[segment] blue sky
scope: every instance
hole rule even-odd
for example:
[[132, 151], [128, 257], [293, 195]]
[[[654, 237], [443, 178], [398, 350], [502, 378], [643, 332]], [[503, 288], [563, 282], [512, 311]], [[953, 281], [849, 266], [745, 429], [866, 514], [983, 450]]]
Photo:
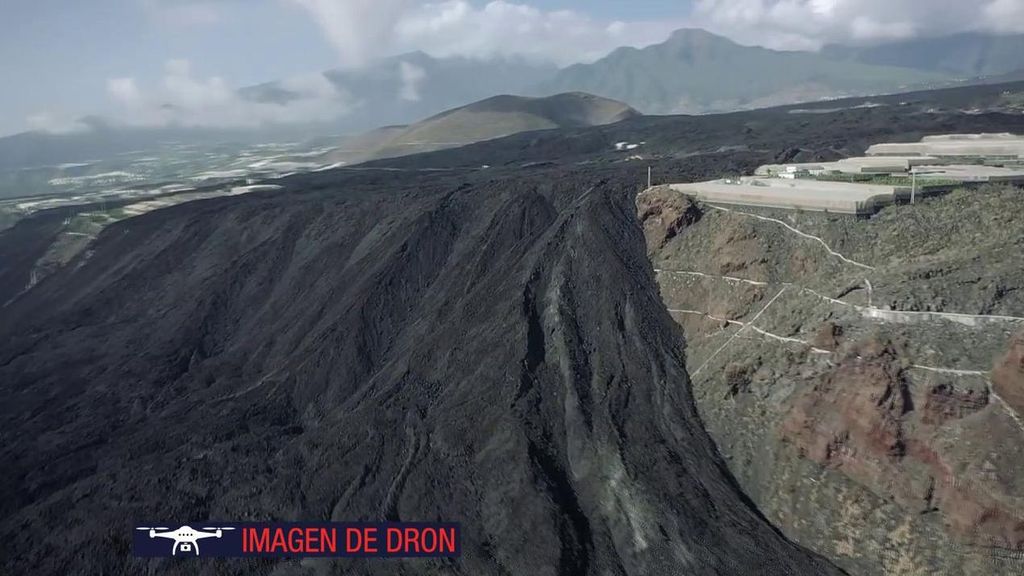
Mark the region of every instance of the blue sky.
[[[416, 0], [5, 0], [0, 8], [0, 72], [6, 89], [0, 92], [0, 135], [31, 128], [62, 129], [84, 114], [96, 113], [117, 117], [133, 106], [136, 118], [154, 119], [141, 113], [142, 103], [157, 99], [223, 97], [224, 87], [239, 87], [276, 79], [295, 77], [338, 66], [360, 66], [375, 58], [417, 49], [439, 56], [495, 57], [512, 56], [553, 61], [559, 65], [596, 58], [619, 45], [642, 45], [662, 41], [674, 27], [698, 25], [745, 43], [784, 48], [815, 48], [828, 40], [865, 42], [966, 29], [1024, 31], [1024, 0], [779, 0], [434, 0], [429, 3]], [[321, 88], [307, 80], [297, 81], [314, 92]]]

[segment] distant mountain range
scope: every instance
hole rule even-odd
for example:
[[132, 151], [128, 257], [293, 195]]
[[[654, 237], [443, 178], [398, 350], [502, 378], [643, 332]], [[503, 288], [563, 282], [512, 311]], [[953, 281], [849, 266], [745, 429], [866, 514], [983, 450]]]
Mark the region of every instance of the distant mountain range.
[[822, 55], [834, 59], [884, 66], [893, 66], [931, 71], [966, 78], [1002, 75], [1024, 69], [1024, 34], [999, 36], [976, 33], [965, 33], [949, 36], [918, 39], [864, 48], [856, 48], [834, 45], [823, 47]]
[[[323, 76], [355, 103], [355, 111], [333, 122], [267, 127], [255, 131], [171, 128], [149, 129], [119, 127], [91, 118], [91, 133], [60, 135], [33, 133], [0, 138], [0, 168], [87, 160], [102, 155], [141, 149], [160, 141], [267, 141], [359, 133], [366, 150], [380, 154], [379, 148], [421, 118], [504, 93], [538, 97], [571, 92], [583, 92], [623, 102], [645, 114], [714, 113], [851, 96], [870, 95], [1019, 78], [1024, 67], [1024, 35], [999, 36], [972, 34], [898, 42], [866, 48], [829, 46], [818, 52], [780, 51], [742, 45], [700, 29], [681, 29], [665, 42], [642, 49], [620, 48], [594, 63], [573, 65], [563, 69], [510, 59], [485, 61], [465, 58], [437, 58], [418, 52], [387, 58], [360, 70], [331, 70]], [[241, 97], [255, 101], [284, 104], [300, 96], [289, 91], [285, 82], [270, 82], [239, 90]], [[459, 135], [443, 136], [435, 126], [432, 138], [441, 141], [462, 141]], [[367, 129], [402, 125], [366, 134]]]
[[547, 91], [580, 90], [628, 102], [645, 113], [662, 114], [723, 112], [816, 100], [823, 98], [897, 91], [936, 84], [949, 79], [940, 73], [834, 59], [812, 52], [789, 52], [740, 45], [726, 38], [698, 29], [683, 29], [673, 34], [666, 42], [641, 49], [621, 48], [595, 63], [574, 65], [561, 71], [543, 87]]
[[578, 92], [538, 98], [505, 95], [493, 97], [465, 106], [444, 112], [408, 126], [389, 126], [343, 141], [339, 147], [327, 156], [328, 161], [351, 163], [373, 159], [386, 158], [456, 147], [527, 131], [561, 128], [574, 128], [609, 124], [640, 115], [636, 110], [621, 102]]
[[[346, 126], [357, 128], [405, 123], [497, 94], [540, 96], [570, 92], [584, 92], [625, 102], [645, 114], [700, 113], [723, 112], [839, 97], [887, 93], [946, 86], [983, 77], [1011, 74], [1024, 69], [1024, 35], [961, 34], [953, 36], [912, 40], [863, 48], [830, 45], [819, 52], [773, 50], [740, 44], [701, 29], [685, 29], [675, 32], [667, 41], [641, 49], [621, 48], [595, 62], [560, 69], [511, 60], [483, 61], [460, 58], [437, 59], [419, 52], [382, 60], [375, 66], [358, 72], [326, 72], [333, 83], [362, 102], [356, 123], [346, 120]], [[422, 72], [414, 102], [399, 98], [410, 71]]]
[[[559, 69], [517, 61], [501, 60], [490, 62], [460, 58], [438, 59], [419, 52], [382, 60], [378, 65], [358, 72], [329, 71], [327, 75], [337, 87], [355, 96], [361, 103], [357, 118], [344, 121], [345, 127], [362, 129], [384, 125], [405, 123], [497, 94], [540, 96], [570, 92], [584, 92], [625, 102], [645, 114], [702, 113], [724, 112], [840, 97], [886, 93], [946, 86], [962, 81], [1012, 73], [1024, 69], [1024, 35], [1001, 36], [970, 34], [914, 40], [863, 48], [831, 45], [819, 52], [773, 50], [740, 44], [701, 29], [685, 29], [675, 32], [667, 41], [641, 49], [622, 47], [596, 62]], [[423, 72], [414, 103], [398, 98], [404, 87], [403, 71]]]

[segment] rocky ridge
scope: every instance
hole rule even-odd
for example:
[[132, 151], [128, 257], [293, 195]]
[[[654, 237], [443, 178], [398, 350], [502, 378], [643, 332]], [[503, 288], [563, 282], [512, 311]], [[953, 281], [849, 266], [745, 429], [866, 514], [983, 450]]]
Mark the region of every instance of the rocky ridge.
[[[0, 572], [55, 574], [322, 574], [722, 574], [839, 574], [840, 570], [782, 537], [745, 499], [705, 431], [690, 394], [678, 331], [659, 300], [626, 183], [577, 172], [550, 177], [422, 177], [385, 173], [331, 174], [292, 179], [287, 190], [179, 204], [105, 227], [90, 249], [5, 306], [0, 331], [0, 462]], [[132, 559], [129, 549], [133, 523], [154, 518], [202, 521], [214, 519], [459, 521], [463, 527], [461, 559], [168, 562]]]
[[701, 413], [741, 484], [763, 511], [791, 537], [858, 574], [1003, 573], [1024, 568], [1024, 487], [1020, 484], [1024, 439], [1018, 404], [1023, 387], [1020, 337], [1011, 338], [1024, 327], [1021, 190], [993, 188], [958, 192], [917, 205], [890, 207], [871, 220], [794, 212], [722, 208], [694, 204], [663, 187], [641, 193], [636, 201], [664, 301], [687, 335], [687, 361]]

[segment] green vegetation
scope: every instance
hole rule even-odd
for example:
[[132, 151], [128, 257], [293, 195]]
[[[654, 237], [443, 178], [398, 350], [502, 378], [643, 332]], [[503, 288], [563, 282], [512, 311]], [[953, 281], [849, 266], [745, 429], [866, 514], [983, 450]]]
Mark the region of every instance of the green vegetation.
[[[911, 176], [896, 176], [889, 174], [848, 174], [835, 172], [826, 174], [801, 176], [803, 178], [825, 181], [900, 186], [910, 187], [913, 183]], [[959, 181], [948, 179], [926, 178], [917, 178], [917, 188], [946, 187], [960, 185]]]
[[926, 178], [924, 179], [918, 178], [917, 183], [918, 187], [951, 187], [963, 186], [963, 182], [951, 179], [942, 179]]
[[104, 213], [94, 212], [82, 213], [72, 217], [65, 230], [71, 233], [94, 236], [100, 232], [103, 228], [112, 221]]
[[73, 217], [69, 223], [66, 229], [69, 232], [92, 235], [96, 235], [104, 228], [115, 222], [129, 217], [123, 208], [119, 207], [105, 211], [87, 212], [81, 213]]
[[1018, 109], [1024, 109], [1024, 92], [1011, 92], [1003, 95], [1002, 100], [1003, 104], [1008, 107]]

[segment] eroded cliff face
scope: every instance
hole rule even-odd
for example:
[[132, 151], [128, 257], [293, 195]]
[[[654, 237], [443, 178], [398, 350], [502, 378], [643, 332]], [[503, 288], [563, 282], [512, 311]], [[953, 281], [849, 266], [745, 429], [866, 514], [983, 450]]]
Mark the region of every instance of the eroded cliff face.
[[666, 243], [675, 237], [685, 228], [698, 220], [700, 216], [700, 209], [685, 196], [673, 192], [667, 188], [657, 188], [648, 193], [639, 195], [637, 199], [637, 208], [639, 217], [643, 225], [644, 234], [647, 246], [657, 249], [664, 247]]
[[[316, 574], [683, 574], [839, 574], [835, 566], [780, 536], [742, 496], [698, 418], [687, 380], [678, 330], [660, 302], [626, 184], [565, 172], [532, 176], [494, 170], [467, 177], [327, 173], [294, 178], [282, 193], [196, 202], [126, 220], [102, 231], [89, 259], [80, 258], [5, 307], [0, 328], [0, 463], [0, 573], [6, 574]], [[462, 523], [462, 557], [458, 560], [360, 560], [155, 562], [130, 557], [131, 525], [143, 518], [194, 520], [448, 520]]]
[[996, 364], [993, 370], [992, 377], [993, 390], [1010, 406], [1020, 413], [1024, 413], [1024, 331], [1012, 338], [1006, 353]]
[[[703, 418], [744, 489], [786, 535], [832, 559], [854, 574], [1015, 573], [1024, 570], [1024, 344], [1018, 332], [1024, 327], [1024, 218], [1020, 190], [988, 189], [933, 199], [921, 205], [892, 207], [870, 220], [791, 212], [695, 205], [662, 187], [640, 194], [637, 203], [663, 300], [685, 332], [687, 363]], [[664, 212], [689, 215], [674, 219], [674, 234], [665, 234]]]
[[838, 361], [834, 369], [823, 372], [811, 389], [797, 396], [778, 429], [779, 438], [795, 447], [799, 456], [827, 468], [841, 471], [846, 477], [880, 495], [887, 496], [907, 512], [920, 514], [939, 513], [950, 534], [962, 542], [979, 547], [1024, 550], [1024, 521], [1012, 486], [998, 482], [986, 482], [987, 473], [969, 469], [973, 462], [939, 439], [946, 424], [954, 426], [989, 406], [989, 395], [986, 389], [957, 389], [947, 383], [926, 383], [916, 392], [921, 404], [916, 406], [912, 386], [893, 347], [871, 340], [858, 343], [852, 355]]

